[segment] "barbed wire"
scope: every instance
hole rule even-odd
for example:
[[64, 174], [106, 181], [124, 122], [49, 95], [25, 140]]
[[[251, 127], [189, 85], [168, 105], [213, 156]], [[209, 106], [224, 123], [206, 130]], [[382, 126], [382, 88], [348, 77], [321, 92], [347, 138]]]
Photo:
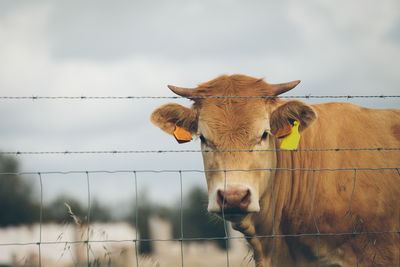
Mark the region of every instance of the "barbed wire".
[[[176, 96], [0, 96], [0, 100], [114, 100], [153, 99], [187, 99], [186, 97]], [[319, 99], [323, 98], [340, 99], [363, 98], [399, 98], [400, 95], [335, 95], [313, 95], [294, 95], [272, 96], [193, 96], [189, 98], [194, 99], [203, 99], [212, 98], [216, 99], [235, 98], [293, 98], [309, 99], [314, 98]]]
[[178, 169], [180, 170], [173, 169], [169, 170], [167, 169], [161, 170], [149, 169], [137, 170], [139, 169], [103, 170], [77, 170], [55, 171], [34, 171], [12, 172], [0, 172], [0, 176], [3, 175], [39, 175], [58, 174], [62, 175], [77, 174], [101, 174], [132, 173], [130, 174], [143, 173], [184, 173], [195, 173], [218, 172], [237, 172], [270, 171], [274, 171], [278, 170], [285, 171], [347, 171], [369, 171], [390, 170], [394, 170], [398, 171], [400, 169], [400, 165], [399, 167], [385, 167], [375, 168], [359, 167], [337, 168], [266, 168], [244, 169], [210, 169], [206, 170], [192, 169]]
[[50, 154], [48, 155], [57, 154], [63, 155], [84, 154], [135, 154], [158, 153], [196, 153], [200, 152], [209, 153], [222, 153], [245, 152], [325, 152], [332, 151], [336, 152], [345, 151], [400, 151], [400, 148], [395, 147], [391, 148], [382, 148], [379, 147], [375, 148], [333, 148], [311, 149], [297, 149], [293, 150], [279, 149], [260, 149], [226, 150], [202, 150], [198, 149], [178, 150], [97, 150], [75, 151], [67, 151], [69, 150], [61, 151], [0, 151], [0, 155], [43, 155]]

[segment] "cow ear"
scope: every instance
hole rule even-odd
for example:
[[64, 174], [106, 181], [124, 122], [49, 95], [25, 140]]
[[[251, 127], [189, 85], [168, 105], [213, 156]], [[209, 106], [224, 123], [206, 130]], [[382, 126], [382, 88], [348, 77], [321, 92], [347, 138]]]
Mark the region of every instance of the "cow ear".
[[[178, 104], [173, 103], [169, 103], [161, 106], [154, 110], [151, 115], [151, 121], [157, 126], [161, 129], [169, 134], [173, 135], [177, 128], [177, 125], [179, 130], [183, 129], [191, 134], [195, 134], [197, 131], [197, 118], [196, 113], [193, 109], [182, 106]], [[175, 132], [176, 139], [177, 137]]]
[[289, 101], [282, 105], [272, 112], [271, 117], [271, 130], [274, 135], [280, 130], [280, 132], [285, 130], [289, 125], [293, 125], [293, 121], [300, 121], [299, 131], [301, 132], [311, 125], [315, 120], [317, 118], [317, 114], [311, 106], [304, 103], [300, 101], [294, 100], [293, 101]]

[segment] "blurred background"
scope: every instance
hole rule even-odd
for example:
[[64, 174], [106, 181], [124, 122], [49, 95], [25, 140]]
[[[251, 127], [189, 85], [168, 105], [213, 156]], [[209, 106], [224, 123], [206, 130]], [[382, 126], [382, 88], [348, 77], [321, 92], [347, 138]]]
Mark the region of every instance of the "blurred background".
[[[301, 79], [302, 83], [287, 95], [399, 95], [400, 70], [400, 2], [395, 0], [382, 1], [364, 0], [344, 1], [297, 0], [269, 1], [208, 0], [132, 1], [20, 1], [2, 0], [0, 6], [0, 96], [174, 96], [165, 85], [192, 87], [223, 74], [241, 73], [277, 83]], [[187, 238], [225, 237], [225, 228], [223, 222], [206, 214], [207, 197], [204, 175], [200, 172], [183, 172], [181, 185], [179, 172], [136, 173], [137, 189], [133, 172], [95, 172], [91, 171], [146, 170], [202, 170], [201, 153], [157, 153], [0, 155], [0, 172], [41, 172], [42, 191], [38, 174], [0, 175], [0, 244], [24, 243], [23, 250], [20, 246], [0, 245], [0, 266], [34, 266], [38, 265], [39, 218], [42, 205], [42, 241], [59, 243], [41, 245], [43, 260], [48, 260], [46, 266], [76, 266], [86, 262], [86, 249], [84, 244], [69, 241], [86, 239], [88, 204], [87, 180], [90, 179], [90, 193], [92, 232], [93, 240], [135, 240], [137, 234], [144, 239], [168, 239], [181, 237], [180, 206], [182, 184], [183, 234]], [[181, 145], [150, 123], [149, 116], [156, 107], [171, 101], [190, 106], [190, 101], [182, 99], [24, 99], [0, 99], [0, 150], [4, 152], [30, 151], [199, 150], [198, 140]], [[90, 259], [99, 266], [132, 266], [136, 260], [136, 248], [143, 266], [177, 266], [181, 263], [180, 242], [149, 241], [136, 244], [128, 242], [92, 244]], [[211, 242], [201, 241], [185, 242], [186, 266], [207, 266], [207, 260], [197, 255], [215, 254], [217, 266], [226, 266], [226, 241], [218, 238]], [[254, 266], [244, 240], [229, 240], [229, 247], [240, 252], [229, 254], [232, 266]], [[339, 100], [374, 108], [400, 108], [400, 98], [348, 98]], [[308, 99], [308, 103], [338, 101], [334, 99]], [[82, 171], [66, 175], [45, 172]], [[230, 235], [238, 234], [228, 229]]]

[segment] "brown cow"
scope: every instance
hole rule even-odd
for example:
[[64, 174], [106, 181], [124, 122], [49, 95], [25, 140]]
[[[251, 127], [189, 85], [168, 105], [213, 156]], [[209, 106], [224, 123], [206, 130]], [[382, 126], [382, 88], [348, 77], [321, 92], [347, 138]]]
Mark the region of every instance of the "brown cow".
[[[333, 150], [337, 148], [400, 148], [400, 111], [369, 109], [346, 103], [332, 103], [309, 105], [297, 100], [284, 100], [277, 98], [263, 98], [258, 96], [277, 96], [295, 87], [300, 81], [274, 85], [266, 83], [263, 79], [257, 79], [242, 75], [220, 76], [193, 89], [170, 86], [171, 91], [195, 101], [191, 108], [172, 103], [161, 106], [151, 114], [152, 122], [171, 135], [178, 126], [201, 138], [201, 150], [211, 150], [215, 152], [203, 152], [204, 165], [208, 187], [209, 197], [208, 211], [219, 214], [232, 222], [234, 228], [242, 232], [253, 248], [255, 263], [259, 266], [399, 266], [399, 235], [400, 177], [398, 169], [400, 165], [400, 152], [396, 150]], [[275, 135], [298, 120], [301, 137], [298, 150], [288, 151], [279, 150], [281, 140]], [[257, 96], [252, 98], [239, 98], [230, 96]], [[226, 98], [206, 98], [212, 96], [222, 96]]]

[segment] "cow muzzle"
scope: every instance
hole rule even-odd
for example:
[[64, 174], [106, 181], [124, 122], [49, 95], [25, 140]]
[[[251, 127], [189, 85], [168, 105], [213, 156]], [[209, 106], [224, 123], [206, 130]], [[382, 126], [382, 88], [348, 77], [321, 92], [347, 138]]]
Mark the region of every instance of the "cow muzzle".
[[225, 191], [220, 189], [217, 192], [216, 200], [221, 209], [222, 209], [226, 212], [230, 213], [231, 212], [238, 212], [247, 211], [247, 209], [251, 201], [251, 193], [249, 189], [245, 190], [246, 189], [230, 189]]
[[258, 212], [260, 209], [258, 201], [258, 198], [253, 189], [247, 186], [241, 186], [229, 186], [225, 188], [217, 188], [214, 192], [209, 201], [208, 211], [213, 213], [236, 214], [246, 214], [252, 212]]

